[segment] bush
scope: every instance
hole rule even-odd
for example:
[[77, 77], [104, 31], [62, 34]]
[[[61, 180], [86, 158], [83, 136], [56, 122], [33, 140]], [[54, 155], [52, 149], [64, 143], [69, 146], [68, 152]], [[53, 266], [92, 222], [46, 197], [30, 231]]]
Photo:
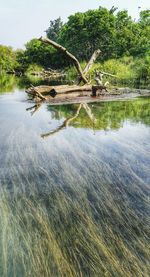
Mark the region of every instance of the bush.
[[136, 59], [134, 64], [133, 66], [133, 70], [135, 71], [136, 77], [135, 75], [136, 82], [138, 85], [138, 86], [142, 87], [146, 87], [150, 88], [150, 55], [148, 54], [142, 59], [142, 58], [140, 59]]
[[110, 82], [110, 84], [118, 86], [121, 85], [126, 86], [143, 87], [145, 88], [150, 86], [150, 58], [148, 55], [144, 58], [139, 59], [135, 59], [131, 56], [132, 57], [125, 57], [118, 59], [111, 59], [106, 61], [102, 63], [96, 63], [92, 68], [89, 73], [90, 74], [90, 78], [93, 79], [94, 77], [94, 71], [97, 70], [106, 72], [117, 76], [115, 77], [104, 76], [104, 83], [106, 80]]
[[27, 69], [26, 73], [29, 74], [33, 73], [34, 72], [41, 72], [43, 69], [43, 67], [34, 63], [32, 64], [30, 64]]

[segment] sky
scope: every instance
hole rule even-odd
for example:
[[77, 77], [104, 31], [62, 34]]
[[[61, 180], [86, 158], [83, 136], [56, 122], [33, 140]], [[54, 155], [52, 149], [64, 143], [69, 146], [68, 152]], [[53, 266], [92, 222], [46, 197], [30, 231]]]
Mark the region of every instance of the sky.
[[113, 6], [118, 7], [119, 10], [127, 9], [132, 17], [138, 19], [139, 15], [139, 11], [138, 7], [141, 7], [142, 10], [150, 8], [150, 0], [53, 0], [0, 0], [0, 44], [11, 46], [16, 49], [17, 48], [23, 48], [26, 42], [35, 37], [39, 38], [41, 36], [45, 34], [44, 32], [49, 26], [49, 22], [61, 16], [63, 23], [67, 21], [68, 16], [77, 12], [82, 12], [86, 11], [90, 9], [95, 9], [100, 6], [105, 7], [110, 9]]

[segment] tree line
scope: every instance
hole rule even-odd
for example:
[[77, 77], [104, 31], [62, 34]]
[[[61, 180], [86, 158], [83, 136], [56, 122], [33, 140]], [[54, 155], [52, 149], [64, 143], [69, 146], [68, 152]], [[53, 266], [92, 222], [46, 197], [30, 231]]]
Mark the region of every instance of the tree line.
[[[99, 7], [98, 9], [89, 11], [82, 13], [79, 12], [69, 17], [66, 23], [62, 22], [61, 18], [51, 21], [46, 31], [47, 37], [61, 44], [71, 52], [81, 61], [87, 61], [95, 50], [99, 48], [103, 52], [99, 58], [99, 61], [103, 62], [109, 59], [117, 59], [125, 56], [129, 56], [143, 58], [149, 56], [150, 52], [150, 10], [145, 10], [140, 12], [140, 16], [138, 20], [133, 20], [126, 10], [122, 11], [118, 11], [117, 8], [113, 7], [109, 10], [103, 7]], [[36, 64], [45, 68], [63, 68], [69, 65], [69, 64], [65, 57], [50, 46], [42, 43], [37, 39], [33, 39], [25, 44], [25, 51], [21, 50], [14, 51], [9, 47], [0, 45], [0, 70], [14, 70], [26, 71], [31, 64]]]

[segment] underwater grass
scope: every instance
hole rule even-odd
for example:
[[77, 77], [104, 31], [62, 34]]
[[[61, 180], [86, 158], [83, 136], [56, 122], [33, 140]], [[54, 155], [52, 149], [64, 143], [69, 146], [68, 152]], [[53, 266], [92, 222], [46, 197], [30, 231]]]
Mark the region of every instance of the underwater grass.
[[[73, 191], [69, 193], [60, 188], [52, 187], [50, 193], [43, 195], [31, 194], [33, 195], [12, 195], [6, 191], [1, 192], [0, 205], [0, 251], [1, 263], [0, 272], [1, 276], [149, 276], [148, 267], [149, 254], [148, 241], [148, 230], [142, 226], [142, 222], [137, 220], [137, 215], [131, 210], [126, 211], [127, 207], [122, 203], [122, 208], [115, 202], [112, 196], [108, 195], [109, 203], [107, 199], [105, 204], [98, 201], [99, 189], [97, 186], [93, 192], [89, 191], [83, 192], [76, 199], [72, 199]], [[115, 218], [114, 223], [111, 218]]]
[[[146, 277], [150, 276], [149, 261], [150, 254], [149, 243], [150, 231], [149, 213], [150, 209], [149, 168], [150, 161], [149, 152], [149, 99], [142, 99], [132, 101], [95, 104], [89, 105], [97, 121], [97, 131], [94, 136], [90, 120], [85, 118], [85, 111], [81, 111], [78, 117], [71, 126], [44, 140], [40, 136], [41, 132], [53, 126], [46, 125], [47, 120], [55, 121], [56, 118], [64, 119], [71, 116], [76, 112], [77, 106], [71, 106], [53, 107], [45, 106], [44, 115], [45, 121], [39, 122], [44, 110], [40, 109], [37, 119], [32, 117], [33, 122], [30, 126], [31, 117], [27, 123], [27, 112], [21, 117], [23, 110], [26, 106], [20, 103], [9, 115], [9, 121], [6, 112], [10, 106], [10, 102], [2, 111], [0, 129], [1, 133], [0, 140], [1, 161], [0, 176], [0, 276], [24, 276], [76, 276], [90, 277], [109, 276], [137, 276]], [[105, 135], [106, 126], [110, 128], [110, 132]], [[49, 116], [45, 119], [46, 112]], [[74, 125], [81, 128], [73, 128]]]

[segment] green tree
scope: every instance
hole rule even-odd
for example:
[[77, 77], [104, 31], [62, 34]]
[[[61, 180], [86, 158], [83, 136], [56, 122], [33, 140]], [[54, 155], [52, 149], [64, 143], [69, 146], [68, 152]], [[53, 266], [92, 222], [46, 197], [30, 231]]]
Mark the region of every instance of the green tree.
[[13, 51], [11, 47], [7, 47], [7, 46], [0, 45], [0, 71], [11, 71], [15, 68], [16, 64], [16, 55], [14, 51]]
[[115, 37], [114, 41], [115, 49], [114, 48], [115, 55], [113, 56], [118, 57], [120, 57], [124, 55], [130, 55], [130, 50], [131, 48], [134, 43], [134, 39], [133, 26], [134, 24], [131, 17], [128, 15], [128, 11], [124, 10], [125, 11], [119, 11], [116, 16], [115, 19]]
[[47, 35], [48, 38], [54, 41], [57, 41], [63, 25], [63, 22], [62, 22], [60, 17], [55, 20], [51, 20], [50, 22], [50, 25], [46, 31], [45, 31]]
[[33, 39], [27, 43], [26, 46], [25, 55], [27, 60], [29, 64], [32, 63], [36, 63], [45, 67], [49, 66], [49, 65], [51, 62], [51, 55], [53, 51], [54, 51], [52, 47], [45, 45], [38, 40], [37, 39]]
[[117, 8], [113, 7], [109, 10], [100, 6], [99, 9], [94, 10], [90, 10], [84, 13], [77, 13], [69, 17], [68, 22], [64, 24], [59, 34], [58, 41], [67, 48], [73, 53], [81, 60], [88, 60], [90, 56], [96, 48], [100, 48], [102, 52], [101, 59], [105, 60], [107, 59], [133, 55], [134, 56], [144, 56], [150, 47], [150, 10], [142, 11], [140, 14], [140, 19], [138, 22], [134, 20], [128, 14], [128, 10], [120, 11], [116, 14], [116, 9]]
[[28, 66], [31, 64], [36, 64], [41, 66], [47, 69], [49, 68], [53, 68], [53, 69], [57, 68], [61, 68], [66, 66], [68, 65], [68, 61], [66, 59], [63, 54], [61, 54], [51, 46], [44, 44], [40, 41], [37, 39], [33, 39], [27, 43], [26, 46], [26, 50], [25, 50], [23, 59]]
[[90, 10], [84, 13], [77, 13], [74, 15], [70, 16], [68, 21], [63, 27], [60, 34], [59, 38], [59, 42], [65, 46], [72, 52], [81, 60], [88, 60], [91, 55], [95, 49], [100, 48], [103, 53], [103, 57], [110, 56], [113, 51], [114, 27], [115, 16], [111, 10], [111, 12], [105, 8], [100, 7], [99, 9], [95, 10]]
[[140, 15], [140, 19], [138, 24], [140, 32], [139, 33], [138, 41], [137, 46], [136, 46], [138, 50], [137, 55], [141, 55], [140, 56], [147, 53], [147, 55], [148, 55], [150, 47], [150, 10], [143, 10], [145, 11], [141, 11]]
[[139, 21], [142, 26], [150, 26], [150, 10], [144, 10], [140, 12], [140, 20]]

